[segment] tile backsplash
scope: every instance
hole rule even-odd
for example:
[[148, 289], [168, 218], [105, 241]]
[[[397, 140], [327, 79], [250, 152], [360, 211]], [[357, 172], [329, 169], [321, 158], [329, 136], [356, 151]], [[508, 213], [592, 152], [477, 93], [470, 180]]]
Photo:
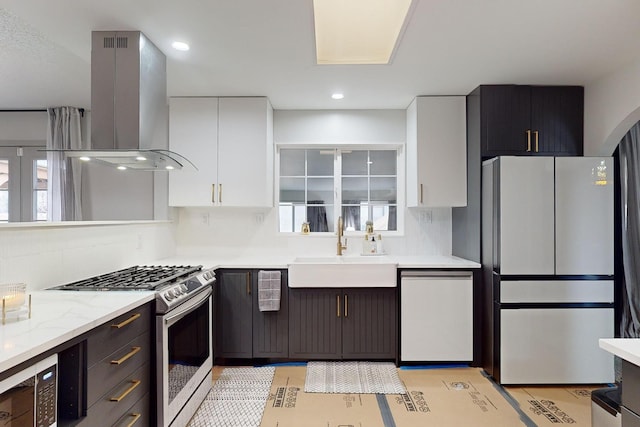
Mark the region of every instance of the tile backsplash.
[[98, 225], [94, 224], [63, 226], [0, 226], [0, 283], [25, 282], [29, 291], [39, 290], [134, 265], [150, 263], [158, 259], [175, 255], [175, 226], [167, 221], [166, 222], [145, 223]]

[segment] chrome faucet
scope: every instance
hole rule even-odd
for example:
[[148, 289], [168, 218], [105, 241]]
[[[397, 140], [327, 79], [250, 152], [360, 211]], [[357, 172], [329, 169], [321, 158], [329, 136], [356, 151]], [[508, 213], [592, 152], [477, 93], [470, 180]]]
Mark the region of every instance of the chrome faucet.
[[342, 242], [343, 232], [344, 225], [342, 216], [338, 216], [337, 230], [337, 234], [338, 238], [337, 245], [337, 255], [340, 256], [343, 254], [343, 250], [347, 250], [347, 240], [345, 236], [344, 242], [344, 246]]

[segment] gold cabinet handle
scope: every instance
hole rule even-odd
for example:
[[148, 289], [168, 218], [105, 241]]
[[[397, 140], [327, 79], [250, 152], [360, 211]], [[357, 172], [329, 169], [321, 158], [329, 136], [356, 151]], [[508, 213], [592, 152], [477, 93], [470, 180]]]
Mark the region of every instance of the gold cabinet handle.
[[539, 152], [539, 133], [536, 129], [536, 131], [534, 131], [535, 141], [535, 151], [536, 153]]
[[120, 396], [116, 397], [112, 397], [111, 396], [110, 401], [114, 402], [118, 402], [122, 400], [136, 388], [141, 384], [141, 380], [131, 380], [131, 386], [126, 389]]
[[111, 364], [119, 365], [121, 364], [136, 354], [142, 349], [138, 346], [134, 346], [129, 353], [125, 354], [124, 356], [117, 360], [111, 360]]
[[336, 297], [337, 316], [339, 319], [340, 315], [340, 297], [338, 294]]
[[214, 183], [212, 184], [211, 193], [211, 203], [215, 203], [215, 190], [216, 184]]
[[118, 324], [112, 324], [111, 327], [114, 328], [119, 329], [131, 323], [142, 316], [141, 315], [140, 313], [136, 313], [134, 314], [126, 320]]
[[247, 295], [251, 295], [251, 287], [250, 274], [251, 274], [248, 270], [246, 273], [246, 291]]
[[126, 427], [131, 427], [141, 418], [141, 414], [139, 413], [132, 413], [128, 415], [130, 416], [128, 417], [133, 417], [132, 421], [127, 424]]
[[345, 318], [348, 317], [348, 295], [346, 294], [344, 295], [345, 303], [344, 316]]
[[531, 152], [531, 130], [527, 130], [526, 132], [527, 136], [527, 152]]
[[420, 192], [419, 203], [422, 204], [423, 202], [423, 185], [421, 182], [420, 187]]
[[222, 184], [219, 184], [218, 200], [220, 204], [221, 202], [222, 204]]

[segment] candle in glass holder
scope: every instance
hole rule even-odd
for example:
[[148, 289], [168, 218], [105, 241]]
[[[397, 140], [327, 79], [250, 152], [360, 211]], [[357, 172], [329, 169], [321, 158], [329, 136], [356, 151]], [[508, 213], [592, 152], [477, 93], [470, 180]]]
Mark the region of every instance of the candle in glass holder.
[[0, 298], [4, 301], [3, 305], [4, 305], [6, 311], [9, 311], [17, 309], [24, 305], [25, 301], [25, 294], [26, 284], [11, 284], [7, 285], [0, 286]]

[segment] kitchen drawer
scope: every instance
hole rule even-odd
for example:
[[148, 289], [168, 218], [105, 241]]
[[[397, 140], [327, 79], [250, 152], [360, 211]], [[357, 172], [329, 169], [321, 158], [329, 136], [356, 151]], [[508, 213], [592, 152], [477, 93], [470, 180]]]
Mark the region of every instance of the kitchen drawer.
[[[87, 405], [89, 406], [96, 402], [105, 391], [115, 386], [139, 367], [150, 360], [150, 336], [147, 331], [89, 368], [88, 372], [87, 387]], [[120, 364], [115, 364], [110, 362], [122, 360]]]
[[[144, 396], [150, 392], [150, 364], [144, 364], [131, 374], [126, 377], [125, 380], [105, 393], [96, 403], [88, 408], [87, 415], [78, 425], [84, 427], [111, 426], [119, 420], [127, 415], [129, 409]], [[119, 401], [112, 401], [111, 398], [119, 398]]]
[[114, 425], [114, 427], [143, 427], [150, 426], [149, 394], [147, 394], [137, 402], [130, 408], [126, 412]]
[[87, 366], [90, 367], [144, 332], [150, 329], [151, 325], [151, 304], [145, 304], [106, 323], [94, 329], [88, 339], [87, 360]]
[[640, 414], [640, 367], [632, 363], [622, 360], [622, 375], [624, 387], [622, 389], [622, 405], [629, 409], [637, 414]]

